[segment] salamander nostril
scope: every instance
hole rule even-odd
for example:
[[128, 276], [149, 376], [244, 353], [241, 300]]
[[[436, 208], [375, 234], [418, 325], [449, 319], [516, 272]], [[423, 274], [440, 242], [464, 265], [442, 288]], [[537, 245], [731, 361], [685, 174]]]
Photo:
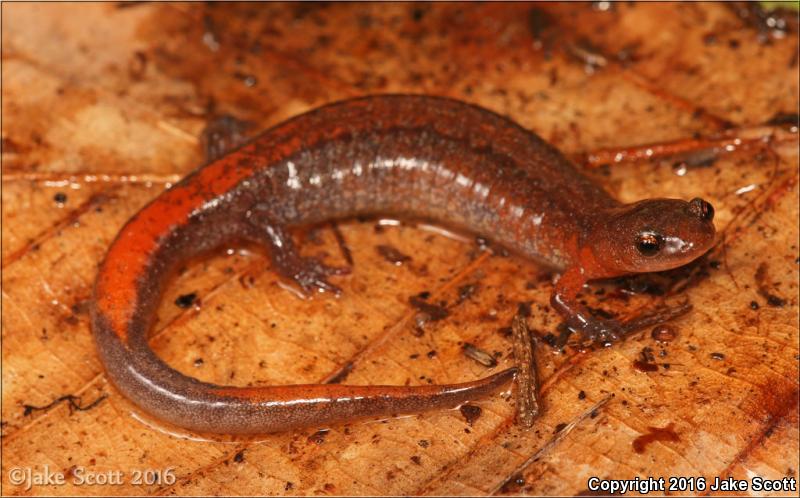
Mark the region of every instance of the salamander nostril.
[[706, 221], [712, 221], [714, 217], [714, 209], [712, 205], [706, 201], [699, 198], [695, 198], [690, 201], [689, 206], [690, 212], [699, 218]]

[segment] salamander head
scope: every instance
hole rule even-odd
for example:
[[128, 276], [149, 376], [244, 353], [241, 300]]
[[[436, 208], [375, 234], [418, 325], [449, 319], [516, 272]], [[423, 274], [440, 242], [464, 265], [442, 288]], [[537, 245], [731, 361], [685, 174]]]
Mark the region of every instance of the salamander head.
[[715, 239], [714, 210], [711, 204], [698, 197], [688, 202], [675, 199], [650, 199], [623, 206], [613, 210], [602, 224], [602, 233], [594, 232], [592, 243], [594, 257], [603, 269], [617, 275], [668, 270], [679, 267], [699, 257], [711, 248]]

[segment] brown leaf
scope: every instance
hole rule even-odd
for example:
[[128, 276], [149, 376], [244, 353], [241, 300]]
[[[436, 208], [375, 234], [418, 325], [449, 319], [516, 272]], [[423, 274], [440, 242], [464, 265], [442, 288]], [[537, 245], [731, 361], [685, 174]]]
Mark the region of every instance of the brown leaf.
[[[4, 494], [530, 494], [575, 494], [586, 491], [588, 477], [676, 476], [798, 478], [798, 135], [771, 118], [798, 112], [797, 29], [778, 37], [754, 29], [729, 8], [713, 3], [615, 4], [610, 11], [579, 4], [190, 4], [3, 4], [2, 490]], [[249, 438], [215, 437], [189, 433], [143, 415], [107, 382], [96, 356], [87, 311], [97, 265], [117, 231], [140, 207], [202, 162], [200, 133], [212, 118], [228, 113], [260, 130], [319, 104], [355, 95], [391, 92], [426, 93], [457, 97], [507, 114], [576, 158], [625, 157], [622, 161], [589, 172], [623, 202], [650, 197], [702, 197], [713, 202], [724, 238], [710, 255], [679, 275], [665, 296], [611, 292], [617, 284], [594, 285], [610, 292], [586, 294], [588, 304], [627, 319], [677, 296], [690, 299], [693, 311], [671, 322], [675, 338], [658, 342], [647, 329], [608, 349], [552, 355], [544, 339], [537, 354], [543, 411], [530, 431], [514, 426], [514, 403], [508, 392], [471, 403], [465, 412], [455, 410]], [[345, 266], [344, 246], [355, 264], [352, 275], [335, 279], [344, 295], [303, 299], [283, 286], [258, 247], [232, 246], [206, 259], [187, 263], [166, 291], [150, 341], [160, 357], [184, 373], [219, 384], [256, 385], [336, 381], [352, 384], [419, 384], [472, 380], [514, 365], [508, 328], [519, 303], [530, 303], [529, 327], [540, 339], [557, 333], [559, 318], [549, 306], [550, 280], [535, 264], [410, 224], [375, 228], [374, 222], [348, 222], [319, 228], [319, 245], [306, 241], [303, 251]], [[7, 479], [12, 468], [45, 469], [67, 475], [65, 485], [36, 485], [29, 491]], [[81, 485], [74, 480], [81, 471], [125, 473], [120, 484]], [[419, 327], [413, 299], [436, 308], [438, 318]], [[466, 343], [497, 360], [479, 362], [463, 353]], [[641, 443], [643, 436], [668, 427], [675, 434]], [[134, 482], [135, 471], [148, 471], [145, 481]], [[634, 367], [644, 356], [648, 369]]]

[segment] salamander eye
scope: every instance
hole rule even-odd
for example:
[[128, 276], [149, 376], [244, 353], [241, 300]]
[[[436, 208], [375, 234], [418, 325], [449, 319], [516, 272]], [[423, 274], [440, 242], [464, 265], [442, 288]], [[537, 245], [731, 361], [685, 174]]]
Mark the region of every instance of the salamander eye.
[[662, 237], [654, 232], [640, 232], [637, 237], [636, 246], [638, 252], [644, 256], [650, 257], [656, 255], [660, 250], [662, 243]]

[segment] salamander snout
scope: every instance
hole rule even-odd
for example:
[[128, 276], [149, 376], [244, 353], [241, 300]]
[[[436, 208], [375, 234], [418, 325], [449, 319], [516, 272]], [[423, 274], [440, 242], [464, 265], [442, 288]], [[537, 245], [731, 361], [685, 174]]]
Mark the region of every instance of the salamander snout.
[[702, 220], [711, 222], [713, 220], [715, 212], [713, 206], [706, 201], [700, 198], [693, 198], [689, 203], [689, 212], [693, 215], [697, 217]]
[[698, 198], [687, 201], [675, 199], [652, 199], [638, 202], [618, 208], [609, 213], [607, 221], [593, 231], [592, 242], [594, 255], [609, 273], [618, 274], [660, 271], [679, 267], [695, 259], [708, 251], [715, 241], [714, 208], [708, 201]]

